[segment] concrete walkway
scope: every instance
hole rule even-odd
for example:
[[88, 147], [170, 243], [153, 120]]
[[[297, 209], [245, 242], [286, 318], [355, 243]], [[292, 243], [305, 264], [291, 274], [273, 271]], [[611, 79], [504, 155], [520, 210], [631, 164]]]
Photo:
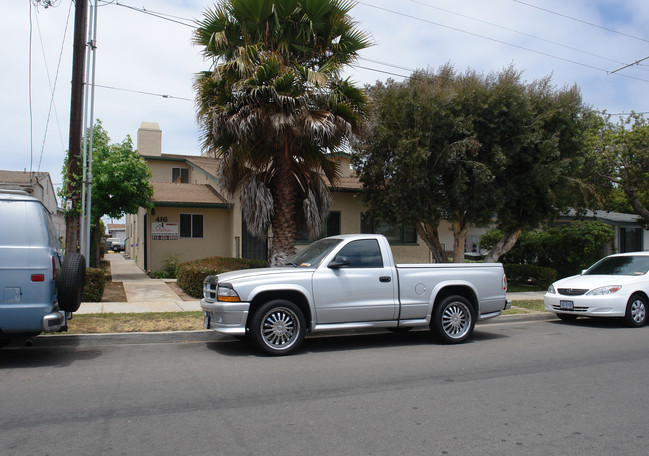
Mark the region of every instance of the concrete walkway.
[[112, 278], [113, 282], [122, 282], [125, 290], [127, 302], [105, 302], [83, 303], [76, 314], [99, 313], [120, 313], [153, 312], [200, 311], [200, 300], [184, 301], [168, 286], [163, 279], [152, 279], [139, 268], [133, 260], [129, 259], [118, 253], [108, 253], [104, 258], [110, 261]]

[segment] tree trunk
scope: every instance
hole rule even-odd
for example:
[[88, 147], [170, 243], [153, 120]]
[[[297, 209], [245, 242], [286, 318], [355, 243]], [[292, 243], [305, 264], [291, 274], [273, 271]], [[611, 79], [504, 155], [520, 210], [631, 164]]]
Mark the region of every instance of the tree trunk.
[[523, 229], [520, 228], [513, 231], [507, 232], [503, 238], [489, 251], [484, 260], [485, 263], [497, 262], [501, 256], [505, 254], [511, 250], [515, 245]]
[[453, 263], [464, 263], [464, 249], [466, 240], [466, 236], [469, 230], [469, 226], [463, 222], [453, 222], [452, 226], [453, 226], [454, 243], [453, 248]]
[[636, 195], [634, 194], [630, 201], [633, 208], [636, 212], [636, 213], [642, 217], [648, 222], [649, 222], [649, 212], [640, 201]]
[[432, 254], [432, 259], [433, 263], [446, 263], [447, 261], [446, 255], [443, 247], [439, 240], [438, 226], [426, 223], [418, 222], [416, 225], [417, 232], [420, 238], [426, 243]]
[[295, 215], [295, 203], [296, 197], [294, 187], [294, 183], [289, 162], [285, 161], [278, 168], [275, 178], [274, 188], [275, 192], [274, 198], [274, 216], [272, 222], [272, 228], [273, 234], [270, 259], [269, 262], [271, 267], [278, 267], [283, 265], [295, 254], [295, 234], [296, 230]]

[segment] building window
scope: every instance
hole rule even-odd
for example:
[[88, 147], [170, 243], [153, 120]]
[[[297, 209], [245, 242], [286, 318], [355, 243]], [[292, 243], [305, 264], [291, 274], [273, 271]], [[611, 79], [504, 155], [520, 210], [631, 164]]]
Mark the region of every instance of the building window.
[[179, 229], [181, 238], [203, 238], [203, 214], [180, 214], [180, 225]]
[[[341, 234], [341, 212], [330, 212], [327, 217], [325, 224], [323, 233], [316, 238], [317, 239]], [[296, 213], [297, 218], [296, 241], [310, 241], [306, 227], [306, 223], [304, 220], [304, 215], [300, 212]]]
[[620, 227], [619, 232], [619, 253], [624, 253], [628, 252], [641, 251], [643, 250], [642, 239], [642, 228]]
[[391, 244], [417, 244], [417, 236], [416, 227], [413, 225], [397, 225], [371, 219], [371, 218], [364, 213], [361, 213], [361, 233], [368, 234], [380, 234], [385, 236]]
[[172, 168], [172, 182], [175, 183], [188, 183], [188, 168]]

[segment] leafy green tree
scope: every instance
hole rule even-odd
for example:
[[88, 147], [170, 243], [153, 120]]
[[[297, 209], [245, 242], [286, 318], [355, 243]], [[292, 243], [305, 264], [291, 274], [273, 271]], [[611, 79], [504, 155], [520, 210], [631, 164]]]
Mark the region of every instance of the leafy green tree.
[[[139, 207], [149, 208], [153, 206], [149, 199], [153, 196], [153, 188], [150, 183], [151, 172], [146, 162], [134, 151], [131, 139], [129, 135], [120, 143], [111, 144], [109, 136], [103, 128], [99, 119], [93, 128], [92, 194], [91, 203], [92, 247], [91, 258], [96, 259], [95, 267], [98, 263], [99, 256], [97, 253], [102, 235], [99, 220], [105, 215], [115, 218], [121, 217], [127, 213], [136, 213]], [[65, 184], [59, 194], [65, 202], [69, 197], [65, 192]], [[63, 169], [64, 181], [66, 176], [67, 163]]]
[[264, 237], [270, 225], [273, 235], [270, 265], [282, 265], [294, 253], [297, 211], [303, 212], [308, 231], [314, 236], [321, 232], [331, 201], [328, 185], [336, 182], [340, 171], [327, 155], [339, 151], [357, 130], [364, 116], [365, 96], [362, 90], [340, 77], [342, 68], [356, 59], [357, 52], [370, 44], [368, 36], [357, 28], [348, 13], [354, 4], [345, 0], [225, 0], [206, 12], [194, 35], [194, 43], [202, 47], [203, 55], [213, 64], [213, 69], [198, 74], [195, 81], [197, 117], [202, 130], [203, 150], [220, 159], [220, 175], [225, 188], [233, 195], [239, 189], [246, 224], [253, 234]]
[[523, 228], [534, 228], [579, 193], [574, 190], [578, 183], [570, 174], [582, 152], [579, 119], [584, 109], [577, 88], [557, 90], [550, 85], [548, 78], [529, 84], [522, 81], [520, 72], [511, 67], [486, 75], [469, 71], [460, 75], [448, 64], [436, 71], [419, 71], [403, 82], [378, 83], [370, 89], [370, 120], [356, 161], [365, 190], [364, 196], [372, 214], [376, 217], [403, 224], [416, 224], [419, 235], [431, 249], [435, 261], [446, 261], [438, 236], [439, 221], [447, 220], [452, 223], [454, 235], [454, 261], [463, 261], [464, 243], [469, 226], [484, 226], [492, 224], [495, 215], [504, 235], [487, 258], [492, 261], [512, 247]]
[[606, 194], [606, 208], [611, 210], [628, 211], [633, 211], [639, 215], [649, 224], [649, 121], [639, 114], [633, 113], [616, 123], [612, 123], [608, 116], [600, 116], [597, 131], [591, 138], [592, 149], [589, 156], [591, 182]]

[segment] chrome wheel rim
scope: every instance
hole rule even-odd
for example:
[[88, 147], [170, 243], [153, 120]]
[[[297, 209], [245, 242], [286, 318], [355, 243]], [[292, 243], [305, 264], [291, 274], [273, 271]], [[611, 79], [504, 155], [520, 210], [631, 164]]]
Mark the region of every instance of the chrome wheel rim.
[[471, 322], [471, 313], [467, 306], [461, 302], [452, 302], [444, 310], [442, 314], [442, 327], [444, 331], [450, 338], [457, 339], [463, 337], [470, 330]]
[[640, 324], [645, 321], [646, 315], [646, 310], [643, 300], [637, 299], [632, 302], [630, 310], [631, 310], [631, 317], [636, 324]]
[[264, 343], [269, 347], [275, 350], [285, 350], [291, 347], [297, 339], [300, 329], [300, 323], [296, 314], [288, 308], [283, 307], [279, 307], [271, 310], [264, 316], [263, 323], [261, 330]]

